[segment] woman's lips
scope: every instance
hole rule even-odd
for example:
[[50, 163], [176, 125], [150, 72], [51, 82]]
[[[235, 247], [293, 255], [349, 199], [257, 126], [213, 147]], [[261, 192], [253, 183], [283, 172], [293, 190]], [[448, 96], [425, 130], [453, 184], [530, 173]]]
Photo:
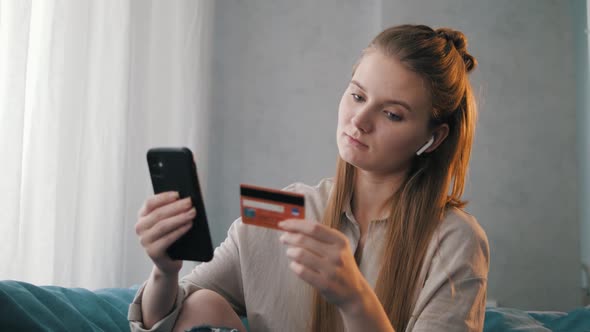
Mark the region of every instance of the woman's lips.
[[362, 148], [368, 148], [368, 146], [360, 141], [353, 138], [350, 135], [346, 134], [345, 133], [346, 139], [347, 141], [354, 146]]

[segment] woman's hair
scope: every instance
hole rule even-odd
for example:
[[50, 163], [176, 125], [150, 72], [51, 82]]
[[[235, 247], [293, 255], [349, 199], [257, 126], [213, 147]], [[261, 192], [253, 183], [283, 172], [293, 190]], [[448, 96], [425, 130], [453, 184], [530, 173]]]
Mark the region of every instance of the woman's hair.
[[[432, 110], [428, 125], [431, 130], [444, 123], [449, 126], [448, 136], [433, 152], [414, 157], [408, 174], [402, 184], [389, 200], [390, 213], [387, 220], [380, 272], [375, 287], [375, 291], [393, 327], [398, 331], [404, 331], [411, 316], [420, 285], [417, 284], [428, 245], [446, 210], [453, 207], [462, 208], [467, 202], [461, 200], [467, 172], [476, 120], [476, 107], [468, 75], [476, 66], [476, 59], [466, 51], [467, 41], [463, 33], [447, 28], [434, 29], [423, 25], [402, 25], [389, 28], [377, 35], [363, 52], [361, 58], [368, 52], [378, 51], [397, 59], [410, 70], [420, 75], [427, 84], [432, 103]], [[344, 206], [351, 197], [355, 175], [355, 167], [338, 157], [333, 189], [321, 222], [333, 228], [340, 228]], [[313, 332], [333, 331], [342, 329], [342, 320], [336, 307], [326, 302], [316, 289], [313, 296], [311, 328]]]

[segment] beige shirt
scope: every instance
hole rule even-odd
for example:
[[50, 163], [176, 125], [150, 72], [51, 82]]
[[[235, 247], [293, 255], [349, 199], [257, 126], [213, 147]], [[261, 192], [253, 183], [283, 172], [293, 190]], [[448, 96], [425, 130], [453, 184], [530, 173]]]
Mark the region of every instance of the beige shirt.
[[[210, 289], [222, 295], [239, 315], [247, 315], [251, 332], [276, 331], [304, 331], [311, 316], [311, 287], [297, 277], [288, 267], [289, 260], [285, 253], [286, 247], [279, 242], [280, 231], [244, 224], [239, 217], [230, 227], [227, 239], [214, 251], [214, 258], [209, 262], [200, 264], [180, 280], [180, 288], [174, 310], [155, 325], [148, 331], [170, 331], [187, 296], [201, 288]], [[485, 309], [487, 279], [489, 264], [489, 248], [485, 233], [474, 217], [458, 209], [452, 209], [447, 212], [428, 247], [420, 278], [417, 301], [406, 331], [482, 331]], [[359, 268], [369, 283], [374, 287], [379, 271], [378, 259], [383, 240], [384, 221], [372, 221], [368, 228]], [[330, 177], [313, 186], [297, 183], [287, 186], [285, 190], [305, 194], [306, 219], [320, 221], [334, 182]], [[345, 222], [341, 231], [348, 237], [352, 251], [356, 252], [360, 237], [359, 225], [352, 213], [349, 203], [343, 216]], [[132, 331], [147, 331], [142, 324], [141, 305], [142, 285], [129, 309], [128, 317]]]

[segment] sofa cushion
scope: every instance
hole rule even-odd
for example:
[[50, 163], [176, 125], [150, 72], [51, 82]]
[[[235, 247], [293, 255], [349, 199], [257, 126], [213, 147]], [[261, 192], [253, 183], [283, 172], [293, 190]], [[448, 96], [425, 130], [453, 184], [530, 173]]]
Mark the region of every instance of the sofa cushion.
[[92, 291], [81, 288], [67, 288], [55, 286], [36, 286], [25, 282], [9, 281], [1, 281], [0, 286], [0, 330], [24, 330], [39, 331], [43, 330], [66, 331], [92, 331], [96, 330], [113, 331], [129, 331], [129, 325], [127, 319], [128, 308], [138, 287], [124, 288], [111, 288]]

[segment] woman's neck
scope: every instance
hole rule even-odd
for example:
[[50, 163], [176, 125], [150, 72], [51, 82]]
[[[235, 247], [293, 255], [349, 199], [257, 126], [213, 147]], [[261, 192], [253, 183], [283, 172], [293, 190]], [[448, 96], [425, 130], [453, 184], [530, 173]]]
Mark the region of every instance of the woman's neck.
[[371, 220], [383, 219], [387, 217], [389, 212], [387, 203], [393, 194], [399, 187], [402, 183], [405, 176], [404, 173], [384, 175], [379, 175], [358, 169], [357, 168], [356, 173], [351, 206], [352, 211], [355, 217], [361, 226], [361, 230], [365, 230]]

